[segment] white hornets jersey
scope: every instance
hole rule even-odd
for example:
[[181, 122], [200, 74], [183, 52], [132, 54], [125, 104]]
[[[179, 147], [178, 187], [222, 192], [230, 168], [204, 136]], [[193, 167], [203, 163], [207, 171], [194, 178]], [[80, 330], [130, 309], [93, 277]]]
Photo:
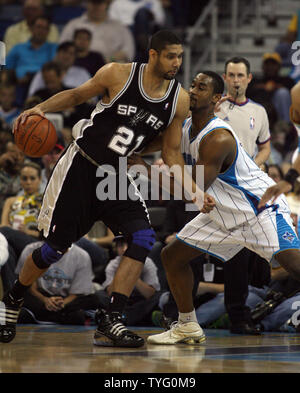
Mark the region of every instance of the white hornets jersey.
[[[261, 198], [268, 187], [275, 184], [273, 180], [264, 172], [260, 169], [242, 147], [239, 140], [230, 126], [224, 121], [215, 116], [195, 137], [191, 139], [190, 134], [192, 121], [190, 117], [184, 123], [182, 132], [181, 151], [187, 165], [195, 165], [199, 156], [199, 146], [203, 138], [209, 133], [217, 129], [226, 129], [230, 131], [235, 139], [237, 148], [235, 160], [227, 170], [223, 173], [218, 175], [216, 179], [206, 191], [210, 195], [215, 198], [216, 206], [209, 214], [210, 219], [225, 229], [229, 230], [243, 224], [249, 224], [260, 212], [258, 209], [258, 204]], [[276, 205], [266, 206], [270, 209], [278, 209], [278, 212], [290, 212], [285, 196], [281, 196], [276, 199]]]

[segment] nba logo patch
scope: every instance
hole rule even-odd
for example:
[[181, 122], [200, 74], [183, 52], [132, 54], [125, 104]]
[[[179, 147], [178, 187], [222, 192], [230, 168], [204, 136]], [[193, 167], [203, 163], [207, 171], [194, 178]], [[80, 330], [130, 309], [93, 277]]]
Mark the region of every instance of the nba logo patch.
[[169, 105], [168, 101], [164, 106], [164, 110], [167, 110], [169, 106]]
[[250, 129], [254, 129], [255, 123], [255, 119], [252, 117], [250, 117]]
[[54, 225], [52, 229], [53, 234], [54, 233], [56, 228], [56, 225]]

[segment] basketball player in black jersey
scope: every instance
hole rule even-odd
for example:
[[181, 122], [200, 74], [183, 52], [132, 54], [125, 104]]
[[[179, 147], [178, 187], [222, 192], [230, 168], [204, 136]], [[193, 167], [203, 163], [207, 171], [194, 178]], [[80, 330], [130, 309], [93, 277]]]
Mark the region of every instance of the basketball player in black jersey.
[[[102, 96], [91, 115], [91, 119], [80, 120], [73, 128], [74, 142], [69, 145], [57, 163], [46, 188], [39, 218], [39, 227], [45, 239], [45, 243], [28, 257], [12, 290], [4, 295], [2, 306], [0, 310], [0, 342], [10, 342], [15, 337], [17, 317], [26, 292], [35, 280], [60, 259], [72, 244], [89, 231], [95, 221], [101, 220], [116, 234], [123, 234], [127, 241], [128, 248], [123, 257], [114, 279], [110, 306], [107, 311], [99, 310], [97, 316], [98, 327], [94, 339], [95, 345], [129, 347], [138, 347], [144, 344], [144, 339], [129, 330], [123, 325], [121, 317], [127, 301], [143, 268], [143, 264], [155, 241], [155, 234], [149, 221], [146, 207], [141, 197], [137, 200], [98, 200], [96, 192], [99, 181], [99, 171], [104, 164], [109, 165], [116, 170], [116, 184], [119, 184], [118, 165], [119, 159], [146, 148], [158, 134], [163, 133], [162, 157], [169, 168], [175, 164], [181, 167], [180, 175], [184, 173], [184, 162], [180, 151], [181, 133], [181, 126], [188, 113], [189, 107], [189, 96], [175, 78], [182, 61], [183, 50], [180, 41], [171, 31], [160, 31], [151, 38], [148, 64], [131, 63], [127, 64], [110, 63], [101, 68], [94, 77], [79, 87], [61, 92], [36, 106], [22, 113], [15, 122], [14, 129], [30, 115], [35, 114], [43, 116], [48, 112], [62, 111], [80, 104], [95, 96]], [[207, 213], [214, 207], [214, 199], [205, 195], [202, 211]], [[132, 179], [127, 175], [127, 185], [132, 184]], [[193, 191], [201, 192], [193, 182]]]

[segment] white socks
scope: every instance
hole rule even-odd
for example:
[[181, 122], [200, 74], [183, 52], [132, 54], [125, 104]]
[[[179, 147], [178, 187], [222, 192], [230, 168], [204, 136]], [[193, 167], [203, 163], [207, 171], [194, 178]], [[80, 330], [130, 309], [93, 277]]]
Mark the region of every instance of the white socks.
[[188, 313], [181, 313], [179, 312], [178, 322], [181, 323], [195, 322], [198, 323], [195, 311], [195, 308], [194, 310]]

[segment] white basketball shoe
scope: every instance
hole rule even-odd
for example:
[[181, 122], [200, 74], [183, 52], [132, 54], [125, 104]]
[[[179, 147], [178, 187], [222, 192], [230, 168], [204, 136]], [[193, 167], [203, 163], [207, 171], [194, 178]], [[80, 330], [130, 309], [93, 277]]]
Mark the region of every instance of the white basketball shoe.
[[169, 330], [162, 333], [150, 336], [147, 339], [147, 343], [152, 344], [172, 345], [180, 343], [189, 344], [197, 344], [202, 343], [205, 339], [205, 335], [202, 329], [198, 323], [194, 322], [181, 323], [179, 322], [173, 322]]

